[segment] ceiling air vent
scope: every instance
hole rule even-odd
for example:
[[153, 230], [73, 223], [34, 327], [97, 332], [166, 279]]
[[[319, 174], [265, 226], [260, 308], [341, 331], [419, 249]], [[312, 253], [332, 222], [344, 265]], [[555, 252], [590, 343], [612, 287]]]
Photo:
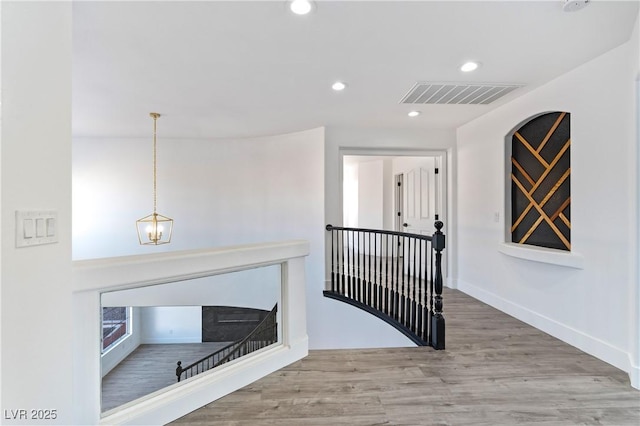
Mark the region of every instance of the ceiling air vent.
[[518, 84], [500, 84], [478, 83], [440, 83], [418, 82], [413, 87], [402, 99], [399, 103], [410, 104], [471, 104], [484, 105], [489, 104], [504, 96], [514, 90], [523, 86]]

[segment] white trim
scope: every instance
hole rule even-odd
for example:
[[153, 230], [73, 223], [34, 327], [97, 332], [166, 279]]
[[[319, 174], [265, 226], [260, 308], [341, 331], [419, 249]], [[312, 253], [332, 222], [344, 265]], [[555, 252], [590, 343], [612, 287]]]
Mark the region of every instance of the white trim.
[[498, 251], [506, 255], [522, 259], [538, 262], [563, 266], [579, 269], [584, 269], [584, 257], [578, 253], [540, 247], [510, 243], [499, 243], [498, 247]]
[[640, 390], [640, 366], [634, 363], [633, 354], [629, 353], [629, 361], [630, 369], [629, 374], [631, 386], [635, 388]]
[[[460, 291], [540, 330], [545, 332], [583, 351], [628, 373], [634, 387], [638, 386], [638, 368], [630, 364], [631, 354], [610, 344], [536, 312], [510, 301], [470, 283], [458, 279], [457, 287]], [[446, 300], [444, 313], [446, 318]]]
[[187, 336], [175, 338], [159, 338], [155, 337], [151, 338], [141, 338], [141, 344], [179, 344], [198, 343], [202, 343], [202, 336]]

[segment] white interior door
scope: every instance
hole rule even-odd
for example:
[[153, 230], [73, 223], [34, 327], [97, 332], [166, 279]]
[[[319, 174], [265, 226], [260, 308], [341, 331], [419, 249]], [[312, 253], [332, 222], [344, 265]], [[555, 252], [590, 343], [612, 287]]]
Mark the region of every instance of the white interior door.
[[403, 173], [404, 199], [404, 232], [427, 235], [431, 235], [435, 232], [434, 223], [437, 219], [439, 207], [438, 186], [436, 181], [438, 177], [434, 158], [427, 158], [418, 166], [410, 169]]

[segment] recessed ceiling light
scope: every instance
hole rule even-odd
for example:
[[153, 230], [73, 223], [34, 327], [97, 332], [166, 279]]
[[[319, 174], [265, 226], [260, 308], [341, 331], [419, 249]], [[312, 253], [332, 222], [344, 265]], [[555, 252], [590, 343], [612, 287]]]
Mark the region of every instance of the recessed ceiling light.
[[331, 86], [334, 91], [341, 91], [345, 89], [346, 88], [346, 84], [344, 82], [338, 81], [336, 82], [332, 84], [334, 85]]
[[292, 12], [298, 15], [305, 15], [312, 11], [312, 4], [310, 0], [294, 0], [290, 2], [289, 8]]
[[461, 71], [466, 72], [470, 72], [475, 70], [478, 68], [480, 64], [476, 62], [469, 61], [469, 62], [464, 63], [460, 68]]
[[414, 118], [412, 117], [416, 117], [420, 115], [422, 113], [419, 111], [410, 111], [408, 114], [408, 116]]
[[590, 0], [564, 0], [563, 9], [566, 12], [572, 12], [580, 10], [587, 6], [589, 4]]

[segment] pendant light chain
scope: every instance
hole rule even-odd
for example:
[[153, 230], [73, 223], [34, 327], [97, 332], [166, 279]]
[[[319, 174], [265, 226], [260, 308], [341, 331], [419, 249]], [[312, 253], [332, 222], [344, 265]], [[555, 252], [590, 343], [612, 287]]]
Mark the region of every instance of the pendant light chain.
[[153, 133], [153, 213], [156, 214], [157, 210], [157, 120], [160, 116], [160, 114], [151, 112], [150, 115], [154, 120]]
[[153, 213], [156, 214], [157, 210], [157, 139], [156, 141], [157, 135], [157, 119], [159, 114], [152, 113], [152, 117], [154, 118], [153, 141], [153, 207]]

